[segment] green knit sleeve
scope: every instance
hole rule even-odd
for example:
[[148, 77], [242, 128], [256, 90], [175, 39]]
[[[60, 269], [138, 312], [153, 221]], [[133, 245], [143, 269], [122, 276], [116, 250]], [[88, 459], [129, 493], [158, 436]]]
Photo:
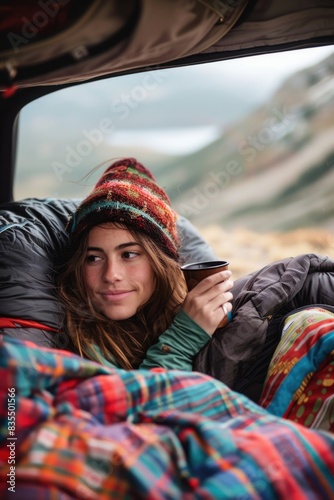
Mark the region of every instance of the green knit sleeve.
[[182, 310], [180, 310], [170, 327], [159, 337], [158, 342], [149, 348], [144, 359], [139, 368], [142, 369], [149, 369], [157, 367], [161, 367], [167, 369], [175, 369], [187, 371], [192, 371], [192, 366], [193, 358], [204, 345], [212, 338], [195, 322]]
[[[156, 343], [149, 348], [143, 361], [139, 367], [141, 369], [148, 369], [160, 367], [167, 369], [176, 369], [186, 371], [192, 371], [192, 366], [193, 358], [204, 345], [210, 340], [210, 336], [181, 309], [176, 316], [171, 326], [161, 335]], [[114, 368], [119, 368], [118, 362], [106, 359], [98, 346], [94, 344], [94, 352], [98, 354], [99, 362], [106, 366]]]

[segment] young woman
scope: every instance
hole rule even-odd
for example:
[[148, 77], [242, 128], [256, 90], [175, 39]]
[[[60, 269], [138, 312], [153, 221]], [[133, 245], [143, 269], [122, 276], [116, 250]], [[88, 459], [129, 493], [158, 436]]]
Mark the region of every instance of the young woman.
[[230, 270], [226, 270], [205, 279], [188, 293], [179, 262], [179, 243], [176, 225], [177, 216], [171, 207], [167, 194], [156, 182], [151, 172], [133, 158], [125, 158], [109, 166], [91, 193], [80, 205], [67, 225], [70, 240], [71, 256], [60, 278], [59, 292], [66, 308], [66, 329], [72, 340], [74, 350], [83, 356], [101, 363], [126, 369], [161, 367], [171, 369], [192, 370], [193, 357], [207, 343], [221, 321], [231, 310], [232, 293], [228, 290], [233, 286]]

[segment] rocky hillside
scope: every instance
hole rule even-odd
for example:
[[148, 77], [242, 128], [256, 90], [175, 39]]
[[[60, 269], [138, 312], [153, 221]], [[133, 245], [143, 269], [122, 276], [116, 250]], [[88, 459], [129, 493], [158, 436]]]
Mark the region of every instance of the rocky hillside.
[[286, 232], [275, 232], [261, 233], [242, 228], [238, 228], [230, 230], [224, 230], [220, 225], [209, 225], [200, 229], [202, 235], [208, 241], [219, 257], [230, 262], [230, 268], [233, 273], [233, 278], [236, 279], [275, 261], [288, 257], [292, 257], [300, 254], [311, 253], [326, 255], [334, 259], [334, 232], [324, 229], [298, 229]]
[[316, 65], [297, 73], [285, 81], [269, 102], [221, 133], [220, 137], [208, 146], [193, 154], [171, 162], [166, 170], [160, 173], [159, 180], [168, 190], [175, 206], [180, 213], [190, 218], [197, 227], [205, 228], [209, 225], [216, 224], [228, 231], [241, 228], [262, 233], [270, 231], [287, 231], [299, 228], [319, 227], [334, 230], [334, 118], [334, 54]]

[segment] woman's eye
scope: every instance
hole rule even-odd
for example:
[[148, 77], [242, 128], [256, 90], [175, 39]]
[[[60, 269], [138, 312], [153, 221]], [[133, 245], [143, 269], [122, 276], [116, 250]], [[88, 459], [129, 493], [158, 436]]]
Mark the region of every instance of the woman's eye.
[[89, 263], [97, 262], [97, 261], [101, 258], [96, 255], [88, 255], [86, 258], [86, 262]]
[[127, 259], [131, 259], [134, 258], [140, 254], [137, 252], [130, 252], [128, 251], [123, 253], [123, 258]]

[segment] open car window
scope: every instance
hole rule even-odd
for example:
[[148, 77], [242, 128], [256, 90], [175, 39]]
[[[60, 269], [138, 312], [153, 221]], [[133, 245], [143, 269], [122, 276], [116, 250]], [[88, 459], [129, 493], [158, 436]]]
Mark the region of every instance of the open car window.
[[[240, 262], [240, 274], [246, 273], [245, 262], [251, 260], [255, 269], [264, 263], [280, 258], [285, 247], [288, 255], [314, 250], [307, 236], [307, 228], [322, 230], [318, 252], [333, 250], [333, 242], [326, 231], [333, 230], [334, 144], [334, 46], [330, 46], [166, 69], [157, 69], [74, 86], [40, 98], [22, 109], [19, 119], [18, 143], [14, 191], [15, 199], [30, 197], [44, 197], [81, 198], [89, 192], [104, 168], [94, 168], [102, 162], [125, 156], [134, 156], [150, 168], [167, 191], [177, 211], [191, 220], [215, 248], [219, 248], [226, 239], [235, 238], [238, 249], [234, 262]], [[262, 236], [271, 252], [263, 257], [261, 247]], [[276, 243], [276, 232], [289, 234], [283, 238]], [[255, 234], [257, 239], [256, 251], [250, 246]], [[292, 237], [296, 246], [291, 250]]]

